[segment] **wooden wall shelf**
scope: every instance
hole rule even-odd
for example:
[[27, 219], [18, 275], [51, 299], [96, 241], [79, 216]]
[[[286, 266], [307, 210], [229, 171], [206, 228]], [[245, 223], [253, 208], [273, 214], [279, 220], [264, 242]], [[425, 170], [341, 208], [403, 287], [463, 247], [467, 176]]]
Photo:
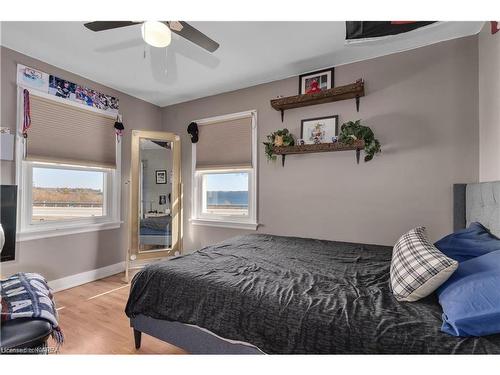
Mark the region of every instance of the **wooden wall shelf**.
[[352, 99], [356, 99], [356, 106], [358, 113], [359, 111], [360, 97], [365, 96], [364, 87], [364, 81], [360, 79], [355, 82], [355, 83], [343, 86], [341, 86], [315, 93], [309, 94], [298, 95], [275, 99], [271, 100], [271, 106], [276, 110], [281, 112], [281, 118], [283, 123], [284, 115], [284, 111], [290, 109], [338, 101]]
[[339, 143], [341, 142], [331, 143], [312, 144], [289, 146], [276, 146], [273, 148], [274, 154], [282, 156], [282, 167], [285, 163], [285, 159], [286, 155], [293, 154], [302, 154], [324, 152], [330, 152], [356, 150], [356, 160], [359, 165], [360, 152], [364, 147], [365, 145], [363, 140], [357, 140], [351, 144]]

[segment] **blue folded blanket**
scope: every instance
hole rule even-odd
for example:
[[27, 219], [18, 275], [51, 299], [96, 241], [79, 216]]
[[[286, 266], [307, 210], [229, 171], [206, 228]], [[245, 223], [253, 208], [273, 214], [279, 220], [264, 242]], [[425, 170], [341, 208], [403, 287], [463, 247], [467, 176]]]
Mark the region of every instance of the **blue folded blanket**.
[[454, 336], [482, 336], [500, 333], [500, 251], [494, 251], [460, 263], [456, 272], [436, 291], [443, 309], [443, 320], [442, 331]]
[[22, 318], [35, 318], [47, 320], [53, 327], [52, 335], [58, 346], [62, 344], [64, 339], [61, 329], [58, 324], [58, 317], [56, 308], [52, 294], [46, 281], [41, 275], [34, 273], [18, 273], [4, 280], [0, 280], [1, 314], [1, 322]]

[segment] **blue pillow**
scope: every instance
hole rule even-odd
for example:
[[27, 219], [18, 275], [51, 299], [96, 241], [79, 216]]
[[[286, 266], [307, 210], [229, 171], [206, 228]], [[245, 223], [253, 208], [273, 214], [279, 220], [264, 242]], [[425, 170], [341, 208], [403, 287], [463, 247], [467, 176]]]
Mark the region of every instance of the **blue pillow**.
[[454, 273], [437, 291], [440, 303], [443, 309], [443, 324], [440, 330], [454, 336], [481, 336], [500, 333], [500, 251], [496, 251], [462, 262]]
[[488, 253], [494, 251], [500, 250], [500, 239], [490, 233], [488, 229], [478, 222], [474, 222], [469, 225], [469, 227], [455, 232], [441, 239], [434, 244], [439, 250], [447, 256], [459, 262], [462, 262]]

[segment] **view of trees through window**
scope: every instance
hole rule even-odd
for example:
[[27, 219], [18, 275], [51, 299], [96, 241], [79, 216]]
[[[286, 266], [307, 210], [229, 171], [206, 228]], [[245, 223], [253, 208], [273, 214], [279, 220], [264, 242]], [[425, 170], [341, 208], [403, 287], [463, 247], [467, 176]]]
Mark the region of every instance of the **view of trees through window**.
[[55, 168], [33, 167], [32, 208], [33, 206], [32, 222], [54, 221], [103, 216], [104, 180], [105, 172]]

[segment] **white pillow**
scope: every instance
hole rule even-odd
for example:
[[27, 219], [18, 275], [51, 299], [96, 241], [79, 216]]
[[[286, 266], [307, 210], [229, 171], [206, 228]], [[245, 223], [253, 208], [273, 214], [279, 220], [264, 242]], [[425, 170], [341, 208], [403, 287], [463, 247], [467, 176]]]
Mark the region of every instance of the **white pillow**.
[[411, 302], [416, 301], [429, 295], [448, 279], [458, 266], [458, 262], [448, 257], [439, 251], [427, 238], [425, 227], [418, 227], [411, 230], [402, 236], [394, 246], [390, 270], [391, 287], [394, 295], [397, 300]]

